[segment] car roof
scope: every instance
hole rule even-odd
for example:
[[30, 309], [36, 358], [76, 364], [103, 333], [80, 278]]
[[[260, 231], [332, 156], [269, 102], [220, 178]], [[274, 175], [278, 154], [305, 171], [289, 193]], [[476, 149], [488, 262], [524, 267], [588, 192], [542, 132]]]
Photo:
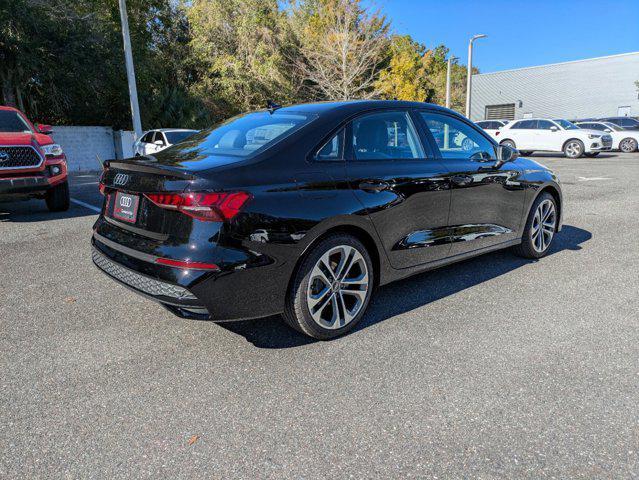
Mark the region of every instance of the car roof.
[[275, 112], [282, 113], [305, 113], [321, 115], [329, 115], [334, 113], [347, 114], [353, 114], [376, 108], [427, 108], [444, 112], [453, 113], [460, 117], [458, 113], [437, 105], [424, 102], [419, 102], [395, 100], [347, 100], [345, 101], [331, 101], [300, 104], [278, 108]]
[[10, 106], [6, 106], [0, 105], [0, 110], [11, 111], [21, 112], [18, 109]]

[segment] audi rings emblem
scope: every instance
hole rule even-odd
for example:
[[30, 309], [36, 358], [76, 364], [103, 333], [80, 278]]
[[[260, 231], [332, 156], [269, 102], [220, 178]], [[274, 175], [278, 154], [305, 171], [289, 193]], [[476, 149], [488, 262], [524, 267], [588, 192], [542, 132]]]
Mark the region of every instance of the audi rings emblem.
[[129, 174], [119, 173], [115, 175], [113, 182], [114, 185], [120, 186], [124, 186], [129, 180]]

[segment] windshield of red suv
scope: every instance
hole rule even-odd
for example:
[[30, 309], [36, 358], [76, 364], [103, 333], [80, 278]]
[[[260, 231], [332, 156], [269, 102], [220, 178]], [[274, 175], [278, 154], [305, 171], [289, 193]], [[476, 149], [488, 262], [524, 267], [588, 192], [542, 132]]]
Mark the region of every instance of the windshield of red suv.
[[19, 133], [31, 133], [32, 131], [28, 124], [24, 120], [17, 112], [9, 110], [0, 110], [0, 132]]

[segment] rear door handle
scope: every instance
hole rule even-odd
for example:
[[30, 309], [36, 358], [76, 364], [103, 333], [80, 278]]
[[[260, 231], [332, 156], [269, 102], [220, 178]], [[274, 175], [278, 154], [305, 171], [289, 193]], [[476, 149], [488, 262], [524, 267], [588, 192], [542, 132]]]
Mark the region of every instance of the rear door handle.
[[359, 184], [359, 188], [364, 191], [374, 193], [380, 192], [389, 188], [390, 186], [388, 182], [382, 181], [364, 181]]

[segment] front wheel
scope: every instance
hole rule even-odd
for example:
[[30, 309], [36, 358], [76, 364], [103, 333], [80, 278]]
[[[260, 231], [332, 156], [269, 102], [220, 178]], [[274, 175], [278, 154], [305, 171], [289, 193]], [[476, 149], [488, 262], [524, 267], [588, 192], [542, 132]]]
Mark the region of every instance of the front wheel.
[[527, 219], [522, 238], [522, 243], [514, 248], [514, 252], [521, 257], [534, 259], [543, 257], [547, 254], [554, 238], [558, 223], [557, 205], [553, 196], [547, 192], [543, 192], [538, 197], [533, 204]]
[[567, 141], [564, 147], [563, 151], [566, 157], [571, 158], [578, 158], [582, 156], [585, 150], [584, 145], [582, 141], [575, 139]]
[[68, 210], [70, 206], [70, 196], [68, 182], [64, 182], [53, 187], [46, 192], [45, 200], [48, 208], [51, 212], [59, 212]]
[[355, 237], [344, 234], [334, 234], [322, 240], [306, 255], [292, 280], [285, 306], [284, 319], [290, 326], [311, 337], [321, 340], [327, 340], [341, 335], [351, 330], [362, 318], [370, 300], [374, 283], [372, 262], [366, 247]]
[[583, 154], [587, 157], [593, 158], [599, 155], [600, 152], [591, 152], [589, 153], [588, 153]]
[[627, 153], [631, 153], [637, 150], [638, 146], [638, 141], [632, 138], [624, 138], [620, 143], [619, 147], [622, 152]]

